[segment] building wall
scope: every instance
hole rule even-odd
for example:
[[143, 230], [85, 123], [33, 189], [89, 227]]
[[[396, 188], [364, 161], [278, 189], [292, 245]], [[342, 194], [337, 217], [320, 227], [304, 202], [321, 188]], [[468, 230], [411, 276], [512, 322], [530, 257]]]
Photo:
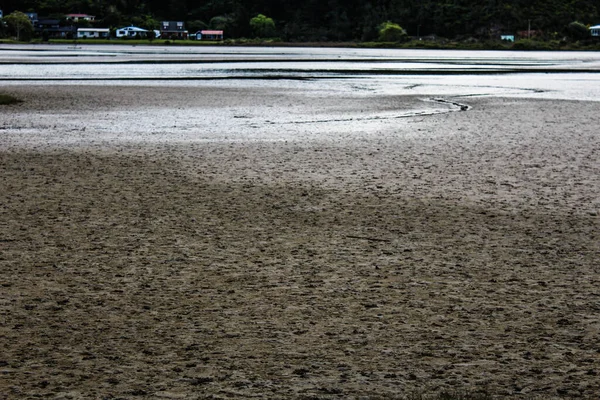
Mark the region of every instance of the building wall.
[[80, 38], [105, 38], [109, 37], [110, 32], [105, 30], [99, 31], [101, 30], [87, 31], [88, 30], [84, 31], [79, 30], [77, 33], [77, 37]]

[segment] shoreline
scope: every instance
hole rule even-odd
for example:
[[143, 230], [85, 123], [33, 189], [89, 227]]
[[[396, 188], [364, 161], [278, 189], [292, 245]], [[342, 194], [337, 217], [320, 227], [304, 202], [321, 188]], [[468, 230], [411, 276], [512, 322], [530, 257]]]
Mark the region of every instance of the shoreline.
[[82, 40], [53, 40], [49, 42], [35, 42], [29, 43], [0, 41], [0, 44], [17, 45], [105, 45], [144, 46], [193, 46], [197, 47], [208, 46], [231, 47], [255, 47], [304, 48], [308, 47], [319, 48], [345, 48], [368, 49], [400, 49], [423, 50], [462, 50], [485, 51], [594, 51], [600, 50], [600, 43], [593, 39], [583, 45], [576, 43], [569, 43], [565, 45], [557, 45], [556, 41], [521, 39], [509, 45], [500, 41], [488, 41], [463, 43], [443, 38], [437, 40], [413, 40], [407, 43], [353, 42], [281, 42], [265, 40], [258, 40], [230, 39], [223, 42], [215, 42], [203, 43], [191, 40], [156, 40], [152, 41], [134, 40], [125, 41], [92, 39]]

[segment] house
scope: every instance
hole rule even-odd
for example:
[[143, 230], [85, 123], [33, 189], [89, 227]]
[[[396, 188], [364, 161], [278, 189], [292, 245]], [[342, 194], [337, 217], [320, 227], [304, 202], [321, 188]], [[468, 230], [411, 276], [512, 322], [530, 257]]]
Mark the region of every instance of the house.
[[527, 38], [535, 38], [542, 37], [543, 35], [543, 31], [539, 30], [522, 30], [524, 31], [519, 31], [518, 34], [519, 37], [524, 39]]
[[77, 22], [81, 20], [84, 21], [90, 21], [90, 22], [95, 20], [95, 16], [84, 14], [69, 14], [65, 15], [66, 19], [75, 22]]
[[45, 31], [49, 32], [53, 31], [57, 31], [60, 27], [60, 21], [56, 19], [47, 19], [43, 18], [45, 19], [38, 20], [36, 24], [34, 24], [34, 28], [35, 32], [40, 32]]
[[162, 21], [161, 25], [160, 36], [163, 39], [188, 39], [188, 32], [185, 28], [184, 23], [180, 21]]
[[223, 40], [223, 31], [221, 30], [202, 30], [196, 33], [196, 40], [212, 40], [210, 41], [219, 40]]
[[74, 38], [77, 34], [77, 28], [73, 26], [60, 26], [60, 21], [56, 19], [40, 18], [34, 25], [34, 30], [36, 34], [42, 36], [47, 35], [48, 38], [65, 38], [70, 39]]
[[508, 34], [504, 34], [500, 36], [501, 40], [504, 41], [514, 42], [515, 40], [515, 36], [513, 35]]
[[32, 24], [33, 26], [34, 24], [34, 27], [38, 20], [38, 14], [34, 12], [27, 12], [24, 14], [28, 17]]
[[596, 37], [600, 37], [600, 25], [594, 25], [596, 26], [592, 26], [588, 29], [590, 29], [591, 36]]
[[109, 38], [110, 36], [110, 30], [107, 28], [78, 28], [77, 31], [77, 38]]
[[148, 36], [150, 31], [149, 31], [145, 29], [133, 26], [127, 26], [129, 27], [120, 28], [115, 31], [115, 34], [117, 38], [133, 38], [137, 36], [140, 37], [146, 37]]

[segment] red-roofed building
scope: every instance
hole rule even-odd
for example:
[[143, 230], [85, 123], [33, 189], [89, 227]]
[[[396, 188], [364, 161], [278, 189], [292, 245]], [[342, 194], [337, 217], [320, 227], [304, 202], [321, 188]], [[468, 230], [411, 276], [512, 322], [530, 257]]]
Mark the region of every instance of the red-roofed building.
[[518, 36], [523, 39], [532, 38], [542, 37], [543, 35], [543, 31], [539, 30], [524, 30], [518, 32]]
[[223, 31], [221, 30], [202, 30], [196, 33], [196, 39], [199, 40], [223, 40]]

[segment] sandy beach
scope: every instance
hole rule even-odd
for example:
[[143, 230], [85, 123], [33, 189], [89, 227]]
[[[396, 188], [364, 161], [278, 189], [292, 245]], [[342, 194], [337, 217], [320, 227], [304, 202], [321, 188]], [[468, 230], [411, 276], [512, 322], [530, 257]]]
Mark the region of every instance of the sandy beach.
[[141, 86], [55, 86], [13, 85], [0, 88], [25, 102], [0, 108], [0, 399], [264, 398], [285, 399], [402, 399], [416, 392], [468, 391], [506, 398], [596, 398], [600, 390], [600, 144], [598, 103], [489, 97], [465, 98], [470, 110], [395, 118], [394, 110], [453, 108], [407, 96], [307, 99], [305, 93], [212, 86], [200, 89], [177, 87], [156, 88]]

